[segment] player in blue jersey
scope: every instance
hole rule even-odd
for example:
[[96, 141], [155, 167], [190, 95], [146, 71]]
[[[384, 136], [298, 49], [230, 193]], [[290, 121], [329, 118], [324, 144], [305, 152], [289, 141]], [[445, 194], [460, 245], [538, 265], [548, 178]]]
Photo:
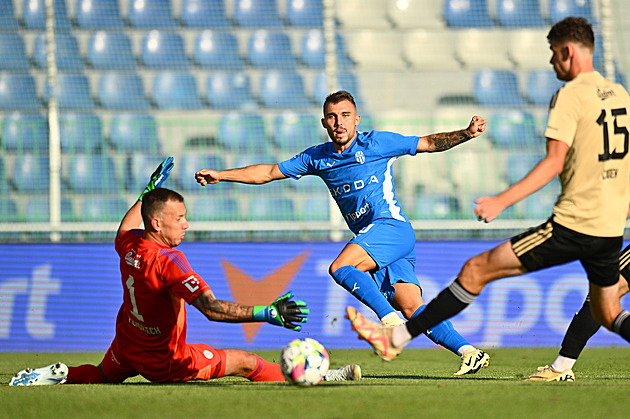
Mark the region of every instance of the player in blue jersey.
[[[331, 264], [329, 272], [336, 282], [375, 312], [384, 324], [393, 325], [404, 323], [396, 313], [399, 309], [407, 320], [419, 314], [425, 307], [420, 286], [414, 272], [415, 262], [415, 231], [403, 213], [395, 194], [392, 165], [399, 156], [427, 152], [444, 151], [478, 136], [485, 130], [486, 120], [475, 115], [467, 128], [459, 131], [417, 137], [377, 131], [357, 132], [360, 119], [353, 96], [344, 90], [329, 95], [324, 102], [322, 124], [332, 141], [311, 147], [288, 160], [277, 164], [262, 164], [221, 171], [206, 169], [196, 172], [197, 182], [204, 186], [222, 181], [259, 184], [290, 177], [297, 180], [306, 175], [316, 175], [324, 181], [337, 204], [349, 228], [355, 235]], [[488, 364], [489, 356], [471, 345], [447, 321], [438, 325], [426, 333], [429, 338], [462, 357], [461, 367], [456, 375], [474, 373]]]

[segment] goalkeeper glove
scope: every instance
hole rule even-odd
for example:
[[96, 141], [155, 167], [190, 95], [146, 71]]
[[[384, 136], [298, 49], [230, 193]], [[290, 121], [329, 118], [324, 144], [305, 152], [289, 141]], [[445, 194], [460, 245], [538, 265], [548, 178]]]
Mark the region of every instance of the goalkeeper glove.
[[301, 300], [291, 300], [294, 294], [290, 291], [278, 298], [268, 306], [253, 306], [253, 319], [260, 322], [265, 321], [271, 324], [281, 326], [296, 331], [300, 331], [302, 326], [293, 323], [306, 323], [308, 319], [309, 310], [306, 306], [305, 302]]
[[169, 157], [162, 162], [153, 173], [145, 189], [141, 194], [137, 200], [141, 202], [145, 194], [153, 190], [158, 187], [168, 178], [170, 171], [174, 165], [173, 161], [173, 157]]

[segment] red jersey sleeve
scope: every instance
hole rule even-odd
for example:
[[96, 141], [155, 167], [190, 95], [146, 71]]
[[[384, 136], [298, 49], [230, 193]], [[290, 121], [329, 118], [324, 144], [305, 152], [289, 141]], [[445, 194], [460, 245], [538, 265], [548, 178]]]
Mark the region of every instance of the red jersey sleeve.
[[123, 232], [116, 237], [115, 242], [115, 249], [119, 256], [123, 256], [123, 254], [126, 250], [127, 244], [134, 239], [133, 238], [138, 236], [142, 236], [144, 230], [138, 229], [134, 229]]
[[185, 300], [189, 304], [203, 292], [210, 288], [206, 283], [190, 266], [184, 254], [176, 249], [170, 248], [164, 248], [160, 250], [160, 257], [162, 264], [162, 277], [165, 284], [173, 293]]

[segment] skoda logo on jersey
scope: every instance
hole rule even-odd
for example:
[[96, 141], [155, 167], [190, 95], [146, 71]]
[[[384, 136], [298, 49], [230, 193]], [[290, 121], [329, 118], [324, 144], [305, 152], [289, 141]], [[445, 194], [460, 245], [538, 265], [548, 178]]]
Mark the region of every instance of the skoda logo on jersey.
[[364, 151], [357, 151], [359, 152], [355, 153], [355, 158], [357, 162], [361, 164], [365, 163], [365, 156], [363, 152]]

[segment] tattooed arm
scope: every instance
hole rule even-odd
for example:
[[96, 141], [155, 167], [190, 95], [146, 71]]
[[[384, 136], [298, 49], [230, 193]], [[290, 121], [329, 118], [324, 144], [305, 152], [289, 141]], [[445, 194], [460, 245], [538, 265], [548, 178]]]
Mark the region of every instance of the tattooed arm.
[[474, 116], [471, 121], [469, 126], [465, 129], [446, 133], [431, 134], [420, 138], [417, 148], [417, 152], [437, 152], [447, 150], [478, 136], [486, 130], [486, 120], [478, 116]]
[[253, 307], [231, 302], [221, 300], [217, 300], [211, 290], [206, 290], [193, 301], [192, 304], [194, 306], [205, 315], [208, 319], [212, 321], [241, 323], [244, 322], [253, 322]]

